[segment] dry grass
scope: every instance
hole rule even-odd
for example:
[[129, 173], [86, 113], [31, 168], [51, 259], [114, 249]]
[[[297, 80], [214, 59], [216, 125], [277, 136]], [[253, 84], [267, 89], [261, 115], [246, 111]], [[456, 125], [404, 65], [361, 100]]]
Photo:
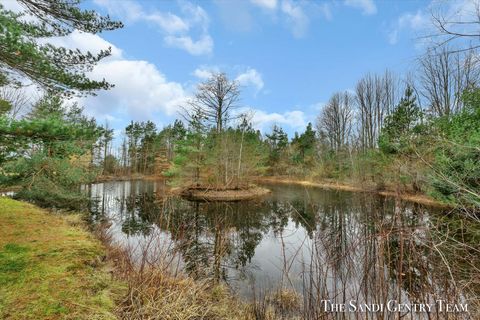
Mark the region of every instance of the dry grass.
[[[134, 248], [124, 248], [112, 242], [111, 238], [105, 228], [100, 227], [95, 231], [107, 247], [108, 259], [115, 263], [115, 269], [114, 273], [118, 279], [127, 284], [127, 291], [117, 306], [116, 314], [121, 319], [140, 319], [191, 320], [210, 319], [214, 320], [227, 319], [253, 319], [247, 304], [243, 303], [233, 296], [225, 286], [208, 280], [196, 280], [179, 272], [174, 272], [172, 265], [174, 261], [163, 248], [156, 235], [152, 235], [146, 246]], [[157, 253], [152, 256], [148, 253], [152, 251]], [[136, 249], [136, 256], [131, 250]]]
[[175, 259], [171, 256], [173, 248], [164, 248], [157, 234], [152, 234], [146, 242], [136, 247], [122, 247], [114, 243], [106, 228], [100, 227], [96, 230], [97, 236], [107, 245], [108, 259], [115, 263], [116, 268], [114, 273], [118, 279], [127, 284], [127, 291], [117, 306], [116, 314], [121, 319], [196, 320], [254, 320], [301, 319], [298, 315], [302, 305], [301, 295], [293, 291], [284, 289], [270, 292], [266, 295], [251, 302], [242, 301], [232, 294], [230, 290], [223, 284], [208, 278], [201, 280], [193, 279], [175, 268]]
[[228, 189], [222, 190], [202, 188], [186, 188], [181, 191], [181, 195], [186, 198], [191, 200], [212, 201], [232, 201], [249, 200], [259, 198], [271, 192], [271, 191], [265, 188], [254, 186], [244, 189]]

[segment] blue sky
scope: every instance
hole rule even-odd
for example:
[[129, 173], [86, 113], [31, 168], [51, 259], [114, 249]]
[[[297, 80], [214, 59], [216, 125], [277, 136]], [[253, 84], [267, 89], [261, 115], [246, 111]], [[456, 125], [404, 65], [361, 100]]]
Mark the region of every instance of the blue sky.
[[[354, 90], [356, 82], [367, 73], [381, 73], [387, 68], [401, 76], [412, 70], [415, 58], [422, 52], [417, 40], [430, 23], [431, 1], [408, 1], [348, 0], [326, 1], [264, 0], [225, 1], [188, 1], [90, 0], [83, 2], [83, 6], [124, 22], [125, 28], [96, 35], [91, 35], [75, 32], [68, 37], [50, 40], [58, 44], [95, 52], [110, 45], [113, 49], [113, 55], [99, 64], [90, 75], [94, 78], [105, 78], [116, 85], [114, 89], [80, 100], [87, 112], [103, 123], [106, 119], [119, 133], [130, 120], [153, 120], [160, 128], [177, 118], [177, 110], [194, 91], [196, 85], [212, 71], [222, 71], [242, 84], [241, 106], [254, 110], [253, 125], [267, 132], [275, 122], [285, 128], [290, 136], [296, 131], [303, 131], [307, 122], [313, 122], [322, 106], [335, 91]], [[2, 0], [2, 3], [13, 6], [13, 0]], [[457, 0], [449, 6], [462, 5], [463, 1]]]

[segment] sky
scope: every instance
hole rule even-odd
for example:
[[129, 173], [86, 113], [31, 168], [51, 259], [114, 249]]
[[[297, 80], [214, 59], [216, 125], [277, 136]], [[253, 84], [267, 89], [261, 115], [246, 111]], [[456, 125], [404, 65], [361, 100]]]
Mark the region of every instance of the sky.
[[[252, 110], [254, 126], [267, 133], [275, 123], [280, 125], [292, 136], [295, 131], [303, 132], [308, 122], [313, 122], [321, 109], [333, 93], [346, 90], [354, 90], [356, 82], [367, 73], [381, 73], [388, 69], [402, 76], [414, 69], [415, 60], [423, 51], [418, 39], [430, 24], [431, 1], [359, 0], [319, 1], [269, 0], [190, 1], [89, 0], [82, 3], [84, 8], [98, 11], [124, 23], [124, 28], [95, 35], [76, 32], [64, 38], [48, 39], [55, 44], [97, 52], [108, 47], [112, 47], [112, 55], [98, 64], [89, 75], [95, 79], [104, 79], [116, 85], [113, 89], [92, 96], [78, 99], [89, 115], [93, 116], [101, 123], [108, 122], [118, 137], [130, 120], [141, 121], [152, 120], [160, 129], [179, 117], [178, 110], [195, 91], [196, 85], [207, 78], [211, 72], [224, 72], [241, 85], [240, 111]], [[464, 5], [466, 1], [454, 0], [447, 4], [452, 8]], [[14, 0], [0, 0], [7, 8], [15, 6]]]

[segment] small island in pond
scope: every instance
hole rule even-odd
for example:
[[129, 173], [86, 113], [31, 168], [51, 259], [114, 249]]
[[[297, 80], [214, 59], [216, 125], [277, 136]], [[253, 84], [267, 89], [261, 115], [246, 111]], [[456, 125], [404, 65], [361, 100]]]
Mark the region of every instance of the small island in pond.
[[215, 189], [199, 186], [192, 186], [184, 188], [180, 191], [180, 195], [184, 198], [188, 200], [197, 201], [234, 201], [251, 200], [259, 198], [268, 194], [271, 192], [269, 189], [261, 187], [254, 185], [249, 186], [230, 188]]

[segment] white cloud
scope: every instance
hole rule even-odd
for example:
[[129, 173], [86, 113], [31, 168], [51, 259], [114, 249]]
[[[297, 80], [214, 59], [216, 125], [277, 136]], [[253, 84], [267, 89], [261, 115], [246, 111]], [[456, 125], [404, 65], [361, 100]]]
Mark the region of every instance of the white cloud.
[[331, 11], [331, 7], [329, 3], [325, 2], [319, 4], [318, 7], [321, 13], [327, 21], [328, 20], [332, 20], [333, 16]]
[[213, 73], [217, 73], [221, 71], [220, 70], [217, 66], [201, 66], [194, 70], [194, 71], [192, 74], [196, 77], [202, 80], [205, 80], [211, 77]]
[[361, 9], [363, 14], [368, 15], [372, 15], [377, 13], [377, 9], [375, 4], [373, 0], [344, 0], [344, 4], [348, 6]]
[[177, 112], [180, 105], [185, 102], [187, 95], [181, 84], [174, 82], [168, 81], [164, 75], [152, 64], [146, 61], [136, 60], [113, 60], [100, 63], [94, 69], [90, 75], [92, 79], [105, 79], [116, 86], [108, 91], [100, 91], [96, 97], [89, 97], [83, 98], [83, 104], [87, 105], [87, 110], [98, 114], [100, 109], [103, 114], [114, 112], [121, 112], [136, 120], [140, 120], [147, 119], [156, 113], [163, 113], [169, 115], [173, 115]]
[[160, 29], [169, 34], [180, 32], [185, 32], [189, 30], [189, 25], [181, 18], [169, 12], [167, 13], [158, 12], [154, 12], [154, 13], [144, 16], [143, 19], [150, 21], [156, 24]]
[[281, 7], [282, 12], [287, 16], [287, 20], [289, 24], [290, 24], [292, 28], [292, 32], [295, 37], [302, 37], [306, 33], [309, 23], [309, 19], [299, 4], [295, 4], [289, 0], [283, 0]]
[[250, 0], [252, 3], [262, 8], [270, 10], [275, 10], [277, 7], [277, 0]]
[[253, 114], [252, 123], [255, 128], [263, 132], [268, 132], [273, 125], [276, 124], [289, 127], [294, 130], [303, 130], [306, 126], [306, 122], [305, 115], [303, 111], [296, 110], [292, 111], [287, 111], [283, 113], [268, 113], [264, 111], [259, 109], [249, 108], [243, 108], [237, 112], [241, 113], [249, 113]]
[[[182, 13], [182, 17], [170, 12], [162, 12], [158, 10], [148, 11], [136, 2], [128, 0], [119, 1], [109, 0], [95, 0], [96, 4], [105, 8], [112, 15], [117, 16], [131, 23], [143, 21], [155, 25], [164, 35], [164, 41], [166, 45], [184, 50], [193, 55], [211, 54], [214, 45], [213, 40], [208, 31], [209, 21], [208, 15], [202, 7], [186, 2], [181, 2], [180, 8]], [[197, 33], [196, 37], [192, 37], [192, 33]]]
[[[250, 67], [244, 68], [236, 65], [233, 69], [237, 69], [242, 68], [244, 71], [237, 73], [237, 75], [234, 79], [242, 86], [250, 86], [254, 88], [257, 93], [262, 90], [264, 86], [264, 82], [261, 73], [255, 69]], [[201, 80], [205, 80], [211, 77], [212, 74], [221, 72], [221, 69], [217, 66], [207, 66], [203, 65], [194, 70], [193, 75]]]
[[213, 40], [208, 34], [204, 34], [199, 40], [195, 41], [189, 36], [169, 36], [165, 37], [165, 43], [170, 46], [186, 50], [188, 52], [193, 55], [201, 55], [211, 53], [213, 49]]
[[262, 78], [262, 76], [257, 70], [250, 68], [249, 67], [246, 71], [240, 74], [236, 77], [236, 82], [237, 80], [240, 85], [248, 86], [253, 85], [251, 86], [255, 87], [257, 93], [261, 90], [262, 90], [264, 86], [264, 82]]
[[409, 13], [404, 13], [395, 21], [394, 25], [388, 34], [388, 39], [390, 44], [396, 44], [398, 41], [398, 37], [400, 33], [404, 30], [409, 30], [416, 31], [425, 30], [430, 24], [430, 17], [425, 13], [421, 10], [418, 10], [415, 14]]
[[113, 114], [124, 115], [135, 120], [145, 120], [158, 113], [169, 115], [174, 115], [187, 98], [187, 93], [182, 84], [168, 80], [153, 64], [142, 60], [128, 60], [123, 57], [122, 50], [97, 35], [76, 31], [65, 37], [50, 38], [43, 41], [73, 49], [78, 48], [84, 51], [89, 51], [96, 55], [100, 50], [112, 47], [112, 55], [108, 58], [100, 61], [88, 75], [91, 79], [100, 80], [104, 79], [116, 86], [112, 89], [98, 92], [96, 96], [81, 97], [75, 100], [84, 106], [87, 113], [100, 119], [113, 121]]

